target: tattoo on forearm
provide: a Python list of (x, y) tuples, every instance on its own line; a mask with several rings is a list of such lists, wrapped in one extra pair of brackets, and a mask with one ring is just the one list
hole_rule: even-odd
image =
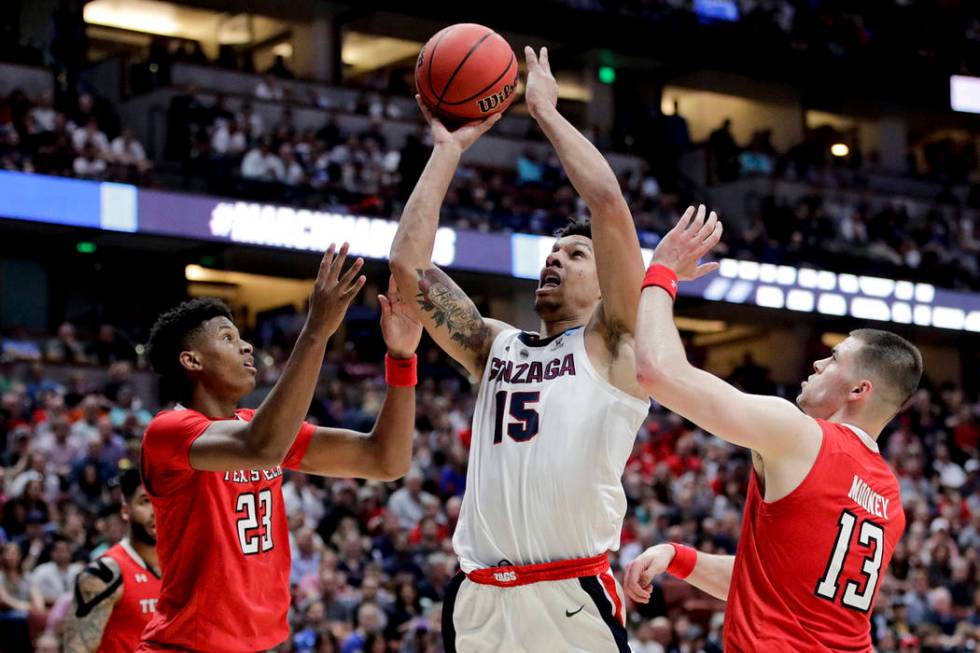
[(445, 326), (453, 340), (471, 351), (479, 352), (484, 349), (490, 331), (473, 303), (447, 275), (437, 268), (430, 268), (426, 270), (417, 269), (419, 291), (416, 297), (422, 311), (429, 313), (437, 326)]
[(116, 565), (109, 566), (100, 560), (93, 563), (80, 573), (76, 583), (75, 596), (65, 627), (63, 649), (64, 653), (90, 653), (98, 649), (105, 629), (122, 589), (121, 584), (122, 578)]

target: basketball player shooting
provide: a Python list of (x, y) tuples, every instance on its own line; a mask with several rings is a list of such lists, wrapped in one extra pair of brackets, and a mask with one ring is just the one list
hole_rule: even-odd
[(620, 590), (610, 571), (606, 552), (617, 549), (627, 501), (620, 480), (638, 429), (648, 412), (648, 400), (635, 375), (632, 330), (643, 273), (641, 252), (630, 211), (621, 194), (617, 178), (598, 150), (557, 111), (558, 86), (550, 70), (547, 50), (525, 49), (528, 71), (526, 98), (528, 109), (555, 148), (569, 178), (590, 209), (592, 223), (573, 223), (561, 232), (541, 271), (533, 305), (540, 318), (540, 333), (525, 333), (503, 322), (483, 317), (468, 296), (431, 260), (441, 205), (463, 152), (498, 121), (500, 115), (450, 131), (419, 102), (432, 131), (434, 150), (402, 214), (390, 256), (391, 268), (403, 292), (416, 294), (416, 313), (433, 339), (481, 383), (474, 416), (466, 489), (454, 543), (462, 571), (449, 585), (442, 618), (445, 649), (450, 652), (628, 651)]
[(753, 467), (736, 556), (707, 555), (674, 543), (651, 546), (628, 566), (624, 589), (634, 601), (647, 602), (652, 578), (665, 570), (727, 603), (724, 636), (725, 651), (795, 651), (872, 651), (869, 619), (881, 579), (906, 524), (897, 479), (879, 453), (876, 439), (917, 387), (923, 369), (918, 348), (894, 333), (860, 328), (835, 347), (829, 357), (816, 361), (796, 400), (797, 407), (782, 398), (747, 394), (688, 363), (673, 317), (673, 300), (678, 281), (697, 278), (717, 268), (717, 263), (697, 264), (721, 238), (722, 226), (714, 212), (705, 220), (705, 208), (690, 208), (658, 245), (644, 283), (636, 326), (637, 378), (656, 401), (720, 438), (752, 450)]

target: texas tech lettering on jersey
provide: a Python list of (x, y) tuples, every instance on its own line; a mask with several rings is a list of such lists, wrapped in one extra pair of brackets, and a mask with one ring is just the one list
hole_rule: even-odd
[(574, 355), (570, 353), (561, 358), (554, 358), (546, 362), (540, 361), (523, 362), (515, 365), (513, 361), (505, 361), (496, 357), (492, 358), (490, 366), (488, 381), (493, 381), (498, 379), (503, 382), (514, 384), (522, 384), (539, 383), (568, 375), (576, 375)]
[(247, 470), (243, 469), (225, 472), (223, 481), (235, 483), (253, 483), (261, 481), (259, 480), (271, 481), (282, 476), (283, 474), (281, 465), (268, 469), (255, 469)]

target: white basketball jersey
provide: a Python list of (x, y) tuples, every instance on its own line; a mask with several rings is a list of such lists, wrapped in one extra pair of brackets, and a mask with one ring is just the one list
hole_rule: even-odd
[(466, 488), (453, 543), (463, 571), (503, 564), (525, 565), (587, 557), (618, 549), (626, 501), (621, 479), (637, 433), (648, 412), (649, 404), (607, 383), (593, 368), (586, 351), (582, 326), (545, 340), (512, 328), (496, 336), (485, 368), (474, 413)]

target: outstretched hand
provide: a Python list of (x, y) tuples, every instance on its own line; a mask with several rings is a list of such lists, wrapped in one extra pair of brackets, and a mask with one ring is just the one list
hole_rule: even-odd
[(675, 226), (661, 240), (654, 252), (652, 262), (663, 265), (673, 270), (681, 280), (693, 280), (718, 269), (720, 264), (716, 262), (698, 264), (699, 260), (719, 243), (723, 230), (722, 224), (713, 210), (705, 221), (706, 209), (704, 205), (700, 205), (696, 212), (693, 206), (688, 208)]
[(482, 120), (464, 124), (452, 132), (432, 112), (424, 103), (419, 95), (415, 95), (416, 101), (431, 130), (434, 144), (449, 145), (459, 148), (460, 153), (464, 152), (481, 136), (500, 120), (502, 114), (498, 113)]
[(415, 317), (411, 309), (399, 294), (394, 275), (390, 275), (387, 295), (377, 295), (381, 309), (381, 327), (384, 340), (391, 356), (398, 358), (411, 358), (419, 344), (422, 332), (422, 325)]
[(528, 72), (526, 86), (524, 94), (530, 114), (537, 119), (542, 111), (556, 106), (558, 98), (558, 85), (551, 71), (547, 47), (542, 47), (539, 54), (536, 54), (533, 48), (526, 46), (524, 50)]
[(315, 284), (310, 296), (310, 304), (307, 323), (310, 327), (328, 337), (334, 333), (340, 325), (351, 302), (366, 281), (365, 276), (358, 274), (364, 262), (362, 258), (358, 258), (346, 270), (342, 270), (347, 257), (349, 246), (346, 242), (341, 247), (339, 253), (335, 255), (335, 245), (331, 244), (322, 258)]

